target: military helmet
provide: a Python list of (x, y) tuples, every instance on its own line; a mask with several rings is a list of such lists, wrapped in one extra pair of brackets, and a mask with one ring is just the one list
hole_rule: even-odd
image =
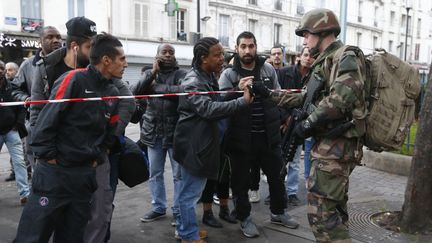
[(337, 37), (341, 30), (339, 22), (336, 16), (331, 10), (323, 8), (319, 8), (310, 11), (305, 14), (302, 18), (300, 24), (295, 31), (296, 35), (303, 36), (304, 32), (308, 32), (314, 34), (318, 34), (324, 32), (334, 32)]

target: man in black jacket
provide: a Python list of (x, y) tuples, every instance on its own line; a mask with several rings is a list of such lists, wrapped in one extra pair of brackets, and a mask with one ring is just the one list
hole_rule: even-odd
[[(180, 176), (178, 171), (179, 167), (178, 163), (172, 157), (174, 131), (179, 116), (177, 112), (178, 101), (178, 97), (165, 97), (161, 98), (152, 98), (147, 101), (147, 107), (142, 119), (143, 123), (141, 128), (140, 143), (147, 145), (150, 167), (150, 176), (149, 183), (152, 199), (152, 210), (139, 219), (143, 222), (150, 222), (165, 216), (167, 207), (166, 196), (164, 181), (164, 171), (166, 156), (168, 153), (171, 163), (174, 186), (174, 200), (172, 209), (175, 218), (179, 213), (178, 202), (178, 192), (180, 180)], [(180, 92), (180, 82), (184, 78), (186, 71), (178, 67), (175, 55), (175, 50), (173, 46), (169, 44), (162, 44), (158, 47), (156, 57), (154, 61), (152, 69), (146, 70), (142, 78), (138, 83), (132, 93), (139, 95), (151, 93), (159, 94)]]
[[(25, 60), (21, 65), (19, 69), (17, 74), (11, 83), (12, 87), (12, 95), (15, 101), (27, 101), (31, 100), (31, 89), (32, 83), (34, 79), (34, 73), (36, 69), (36, 63), (43, 58), (53, 51), (61, 47), (61, 36), (58, 30), (54, 27), (50, 26), (45, 26), (42, 30), (40, 34), (41, 49), (38, 50), (35, 55)], [(31, 170), (34, 165), (34, 160), (33, 153), (30, 148), (29, 143), (29, 139), (31, 136), (31, 131), (29, 121), (28, 123), (29, 113), (26, 117), (26, 124), (28, 135), (27, 137), (23, 139), (24, 144), (25, 148), (25, 157), (26, 163), (29, 163), (28, 168), (30, 174)]]
[[(279, 175), (282, 168), (281, 149), (280, 145), (281, 139), (279, 128), (280, 124), (280, 114), (277, 106), (257, 94), (248, 108), (231, 116), (229, 120), (229, 125), (225, 134), (226, 152), (231, 159), (232, 172), (231, 181), (236, 218), (241, 221), (241, 230), (246, 237), (259, 237), (259, 232), (250, 215), (251, 207), (248, 195), (250, 180), (250, 167), (255, 163), (259, 165), (268, 178), (270, 193), (270, 200), (271, 222), (291, 228), (297, 228), (298, 224), (285, 212), (286, 204), (285, 190), (283, 182)], [(232, 68), (227, 68), (222, 74), (219, 80), (220, 90), (235, 90), (240, 79), (249, 76), (253, 77), (253, 87), (259, 84), (271, 89), (280, 89), (275, 70), (272, 66), (257, 56), (257, 49), (255, 36), (250, 32), (243, 32), (237, 38), (236, 52), (239, 54), (234, 58), (234, 64)], [(236, 98), (236, 95), (226, 95), (226, 99)]]
[[(20, 132), (24, 132), (24, 136), (26, 131), (24, 125), (25, 109), (21, 106), (0, 106), (0, 149), (4, 143), (7, 146), (11, 159), (18, 189), (20, 197), (21, 204), (26, 204), (30, 191), (28, 183), (26, 166), (24, 161), (23, 148), (20, 136)], [(0, 102), (12, 102), (11, 87), (10, 83), (7, 80), (4, 75), (0, 75)]]
[[(54, 230), (54, 242), (84, 242), (83, 238), (84, 230), (90, 217), (90, 199), (97, 186), (95, 175), (95, 167), (100, 163), (107, 163), (107, 152), (114, 142), (115, 138), (115, 132), (119, 118), (117, 99), (100, 101), (69, 103), (58, 103), (48, 104), (42, 109), (35, 127), (31, 145), (38, 160), (33, 182), (33, 192), (22, 214), (15, 242), (33, 242), (32, 238), (39, 242), (47, 242)], [(68, 72), (60, 77), (54, 84), (50, 99), (83, 98), (113, 96), (120, 95), (112, 80), (121, 78), (127, 65), (121, 42), (116, 38), (106, 33), (95, 37), (92, 43), (90, 52), (91, 64), (85, 69), (78, 69)]]

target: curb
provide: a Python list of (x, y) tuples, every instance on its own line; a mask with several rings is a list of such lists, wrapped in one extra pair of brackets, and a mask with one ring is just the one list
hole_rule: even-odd
[(370, 168), (379, 170), (394, 174), (405, 176), (409, 176), (411, 166), (412, 156), (403, 155), (387, 152), (380, 152), (380, 153), (369, 150), (367, 148), (363, 148), (363, 155), (362, 164), (364, 164)]

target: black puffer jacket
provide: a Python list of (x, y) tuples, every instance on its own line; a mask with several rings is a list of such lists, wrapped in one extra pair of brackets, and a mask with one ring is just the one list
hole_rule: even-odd
[[(143, 116), (143, 125), (142, 125), (140, 138), (141, 142), (149, 146), (153, 146), (158, 138), (162, 138), (162, 147), (167, 148), (172, 147), (174, 131), (179, 116), (177, 112), (178, 102), (178, 97), (164, 97), (162, 98), (153, 98), (148, 100), (146, 110)], [(155, 76), (156, 83), (153, 87), (153, 93), (160, 94), (181, 92), (180, 86), (181, 80), (186, 76), (186, 71), (177, 67), (169, 69), (163, 69)], [(137, 84), (133, 89), (133, 93), (136, 95), (148, 94), (153, 80), (151, 76), (151, 70), (147, 70)]]
[[(218, 95), (194, 95), (190, 96), (181, 96), (178, 109), (180, 117), (175, 130), (173, 152), (174, 159), (193, 175), (210, 179), (217, 179), (220, 157), (219, 131), (217, 121), (235, 113), (243, 108), (247, 108), (247, 104), (243, 97), (224, 102), (219, 100)], [(192, 69), (186, 76), (181, 86), (183, 87), (185, 92), (202, 92), (218, 90), (218, 85), (214, 77), (194, 69)]]
[[(24, 124), (25, 112), (23, 106), (0, 106), (0, 134), (3, 135), (9, 132), (10, 130), (15, 129), (25, 128)], [(0, 102), (11, 102), (13, 101), (11, 93), (11, 86), (4, 76), (0, 76)]]

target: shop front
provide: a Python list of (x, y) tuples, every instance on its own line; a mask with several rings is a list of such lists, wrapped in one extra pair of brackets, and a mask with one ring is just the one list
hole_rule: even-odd
[(36, 52), (41, 46), (39, 38), (36, 34), (31, 34), (4, 32), (0, 30), (0, 59), (4, 62), (14, 62), (19, 65), (27, 58), (33, 56)]

